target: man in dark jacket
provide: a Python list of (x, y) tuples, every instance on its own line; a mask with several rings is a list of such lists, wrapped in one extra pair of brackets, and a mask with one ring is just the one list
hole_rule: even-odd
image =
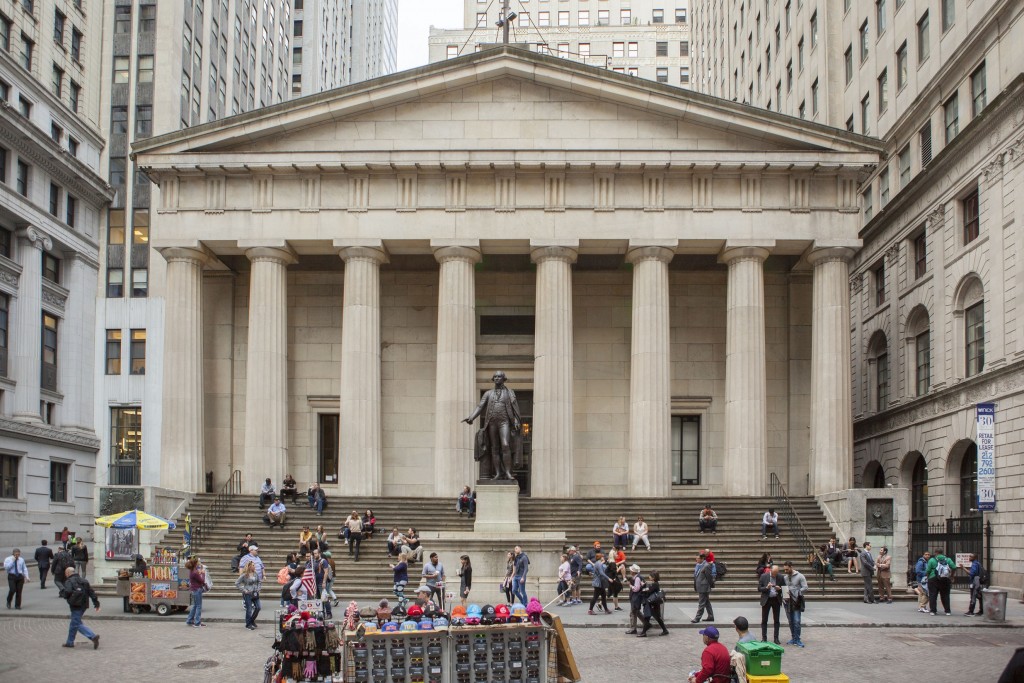
[(40, 547), (35, 550), (34, 557), (37, 563), (40, 581), (42, 590), (46, 588), (46, 579), (54, 556), (52, 551), (47, 545), (47, 541), (43, 539)]
[(872, 578), (875, 571), (875, 561), (872, 555), (870, 542), (866, 542), (860, 552), (860, 566), (862, 577), (864, 581), (864, 593), (863, 602), (870, 604), (875, 604)]
[(713, 577), (711, 565), (703, 552), (696, 555), (696, 563), (694, 571), (694, 588), (698, 596), (698, 607), (695, 617), (690, 623), (699, 623), (706, 609), (707, 612), (706, 621), (714, 621), (713, 610), (710, 600), (710, 595), (713, 585)]
[(60, 592), (64, 590), (65, 570), (69, 567), (73, 567), (74, 563), (69, 551), (63, 547), (58, 549), (50, 565), (50, 568), (52, 572), (53, 582)]
[(68, 567), (65, 571), (66, 578), (60, 596), (65, 598), (70, 608), (71, 617), (67, 640), (62, 647), (73, 648), (76, 635), (80, 633), (92, 642), (95, 650), (99, 647), (99, 637), (81, 621), (91, 599), (97, 613), (100, 609), (100, 604), (94, 591), (87, 580), (83, 577), (77, 574), (74, 567)]
[(514, 597), (519, 600), (521, 604), (526, 605), (528, 601), (526, 590), (526, 581), (530, 562), (528, 556), (518, 544), (514, 549), (514, 571), (512, 579), (512, 592)]
[(773, 614), (774, 635), (773, 642), (781, 645), (779, 638), (780, 626), (780, 612), (782, 601), (781, 589), (782, 583), (778, 576), (778, 565), (774, 565), (768, 570), (761, 574), (759, 581), (760, 602), (762, 609), (761, 631), (762, 641), (767, 641), (767, 630), (769, 613)]

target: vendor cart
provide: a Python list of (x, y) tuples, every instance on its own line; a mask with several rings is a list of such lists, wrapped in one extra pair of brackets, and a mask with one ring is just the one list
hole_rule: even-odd
[(173, 550), (157, 548), (149, 565), (145, 575), (131, 574), (126, 570), (119, 574), (117, 584), (117, 594), (124, 599), (124, 612), (139, 613), (145, 611), (154, 611), (159, 615), (164, 616), (176, 611), (186, 611), (190, 605), (190, 595), (187, 574), (182, 570), (183, 577), (179, 577), (179, 559)]

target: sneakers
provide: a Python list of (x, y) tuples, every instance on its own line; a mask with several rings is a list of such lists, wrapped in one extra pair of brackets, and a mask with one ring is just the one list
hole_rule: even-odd
[(803, 648), (806, 646), (800, 640), (796, 640), (793, 644), (798, 647)]
[(595, 614), (594, 610), (590, 609), (588, 609), (588, 615), (595, 615)]
[(784, 644), (788, 645), (794, 645), (797, 643), (796, 639), (791, 639)]
[(945, 616), (951, 616), (951, 612), (947, 611), (943, 614), (945, 614)]
[(98, 649), (100, 636), (97, 634), (98, 635), (94, 635), (94, 637), (90, 639), (93, 643), (94, 650)]
[(63, 642), (62, 647), (67, 648), (73, 648), (75, 647), (73, 643), (64, 643)]
[(916, 611), (923, 613), (929, 613), (929, 610), (926, 608), (922, 608), (924, 607), (920, 608)]
[(256, 626), (251, 624), (250, 625), (246, 625), (246, 627), (245, 628), (249, 630), (255, 630), (256, 628)]

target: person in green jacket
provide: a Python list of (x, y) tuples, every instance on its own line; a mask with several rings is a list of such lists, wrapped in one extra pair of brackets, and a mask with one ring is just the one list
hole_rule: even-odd
[(929, 611), (934, 617), (937, 613), (937, 601), (940, 596), (946, 616), (950, 616), (950, 596), (953, 573), (956, 569), (955, 561), (945, 556), (942, 549), (935, 549), (932, 558), (927, 562), (926, 575), (928, 583), (929, 599)]

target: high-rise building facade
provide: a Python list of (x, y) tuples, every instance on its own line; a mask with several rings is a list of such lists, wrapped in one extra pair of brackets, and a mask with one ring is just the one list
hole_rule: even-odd
[[(531, 50), (557, 56), (623, 73), (677, 86), (690, 87), (690, 45), (689, 0), (512, 0), (509, 10), (517, 14), (510, 22), (510, 42), (529, 45)], [(504, 30), (497, 25), (502, 11), (502, 2), (464, 1), (464, 29), (452, 30), (431, 29), (429, 59), (434, 62), (479, 50), (483, 44), (502, 42)]]
[(85, 530), (91, 528), (92, 500), (99, 443), (93, 417), (94, 310), (98, 267), (98, 244), (112, 192), (99, 174), (104, 137), (98, 126), (102, 3), (87, 7), (81, 0), (5, 0), (0, 3), (0, 552), (15, 546), (35, 545), (63, 527)]
[[(130, 155), (133, 143), (152, 136), (221, 119), (346, 84), (364, 72), (379, 75), (395, 69), (397, 12), (395, 0), (360, 2), (320, 0), (224, 0), (158, 4), (153, 0), (115, 0), (103, 29), (111, 38), (104, 43), (100, 125), (108, 140), (105, 171), (116, 193), (101, 235), (102, 286), (97, 306), (99, 348), (103, 348), (96, 371), (96, 420), (101, 433), (100, 511), (134, 502), (157, 514), (174, 515), (178, 503), (153, 497), (151, 487), (158, 483), (157, 459), (161, 430), (161, 385), (165, 381), (163, 343), (165, 261), (151, 249), (160, 244), (160, 234), (151, 234), (151, 183), (136, 167)], [(222, 182), (214, 192), (225, 207), (237, 201)], [(377, 51), (356, 69), (357, 45), (364, 55), (369, 44)]]
[[(1024, 4), (1002, 0), (711, 0), (694, 5), (695, 89), (882, 139), (886, 155), (860, 185), (863, 247), (851, 262), (852, 391), (855, 453), (854, 478), (863, 488), (897, 486), (910, 489), (911, 560), (930, 542), (937, 522), (964, 534), (958, 552), (984, 552), (999, 585), (1024, 589), (1024, 564), (1015, 548), (1016, 528), (1024, 519), (1016, 473), (1021, 465), (1019, 419), (1024, 401), (1024, 317), (1021, 312), (1024, 252), (1021, 245), (1024, 193), (1022, 96), (1024, 92)], [(979, 404), (995, 404), (994, 459), (989, 461), (984, 430), (978, 427)], [(983, 520), (993, 524), (992, 544), (983, 546), (982, 510), (990, 510)]]

